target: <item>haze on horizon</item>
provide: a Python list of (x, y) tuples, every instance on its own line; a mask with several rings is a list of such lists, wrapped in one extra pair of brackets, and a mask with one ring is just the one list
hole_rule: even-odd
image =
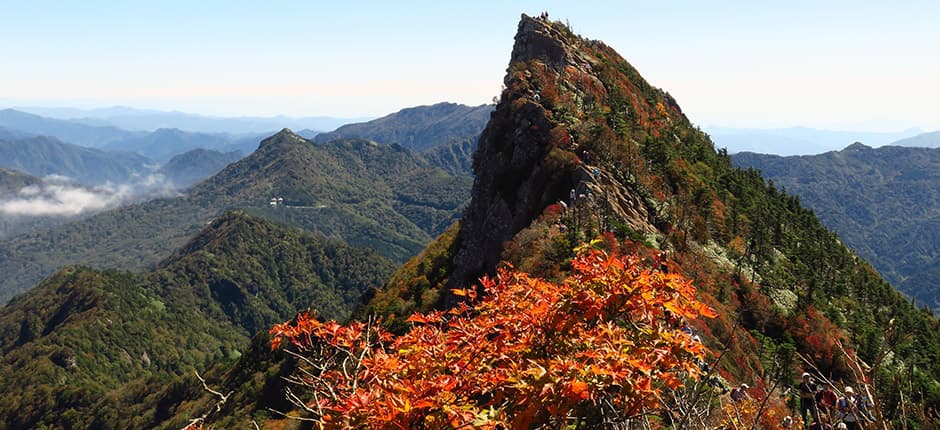
[(488, 103), (500, 90), (520, 12), (535, 15), (544, 10), (585, 37), (603, 40), (623, 55), (653, 84), (673, 94), (695, 124), (758, 128), (799, 126), (851, 130), (884, 131), (916, 127), (926, 130), (940, 129), (935, 100), (940, 100), (940, 56), (934, 55), (940, 43), (940, 4), (912, 0), (899, 5), (872, 1), (794, 2), (767, 4), (740, 1), (705, 5), (690, 1), (664, 6), (650, 2), (482, 2), (447, 4), (438, 2), (323, 4), (311, 2), (171, 1), (155, 4), (109, 1), (66, 3), (43, 1), (5, 3), (0, 18), (0, 37), (17, 43), (0, 44), (4, 67), (0, 74), (0, 107), (31, 106), (95, 108), (117, 105), (225, 116), (298, 116), (377, 117), (406, 107), (448, 101), (474, 105)]

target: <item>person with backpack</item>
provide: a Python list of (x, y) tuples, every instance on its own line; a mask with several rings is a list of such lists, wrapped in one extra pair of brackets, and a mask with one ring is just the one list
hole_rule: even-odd
[(860, 421), (864, 420), (865, 416), (860, 410), (860, 399), (856, 394), (851, 386), (846, 386), (844, 390), (844, 396), (840, 398), (837, 404), (838, 412), (842, 422), (845, 423), (847, 430), (856, 430), (861, 429)]

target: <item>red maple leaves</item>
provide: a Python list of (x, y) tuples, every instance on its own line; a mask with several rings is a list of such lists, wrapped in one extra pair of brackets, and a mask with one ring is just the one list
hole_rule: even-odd
[(698, 376), (705, 348), (679, 329), (682, 318), (713, 317), (715, 312), (695, 299), (695, 287), (681, 276), (643, 267), (637, 256), (612, 257), (600, 251), (589, 251), (572, 260), (572, 275), (562, 282), (549, 282), (504, 267), (494, 279), (482, 279), (483, 297), (471, 289), (454, 292), (469, 299), (454, 309), (413, 315), (407, 320), (415, 325), (408, 333), (396, 337), (373, 324), (354, 322), (346, 326), (331, 322), (321, 322), (304, 313), (293, 322), (276, 325), (271, 331), (274, 349), (285, 343), (301, 358), (301, 367), (293, 377), (295, 384), (306, 389), (306, 394), (294, 394), (295, 402), (327, 427), (425, 428), (523, 428), (602, 416), (632, 417), (658, 406), (661, 390), (679, 388), (685, 378)]

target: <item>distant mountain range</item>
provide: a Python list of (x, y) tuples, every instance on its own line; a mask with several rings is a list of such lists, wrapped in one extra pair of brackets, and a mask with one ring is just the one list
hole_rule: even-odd
[(908, 145), (899, 141), (920, 134), (922, 130), (912, 129), (896, 132), (867, 132), (839, 131), (799, 127), (768, 129), (731, 128), (716, 126), (709, 126), (704, 128), (713, 140), (716, 148), (726, 148), (728, 153), (751, 152), (786, 156), (819, 154), (824, 152), (841, 149), (854, 142), (861, 142), (874, 147), (890, 144), (904, 146), (924, 146), (919, 144)]
[(207, 133), (250, 134), (269, 133), (286, 127), (296, 130), (309, 129), (321, 131), (332, 130), (344, 124), (365, 121), (372, 118), (344, 118), (324, 116), (304, 117), (290, 117), (281, 115), (270, 117), (220, 117), (187, 113), (176, 111), (163, 111), (116, 106), (107, 108), (91, 109), (80, 109), (61, 107), (15, 107), (16, 110), (55, 119), (67, 120), (93, 126), (110, 126), (135, 131), (153, 131), (163, 128), (173, 128), (192, 132)]
[(176, 156), (158, 169), (153, 161), (138, 154), (127, 152), (110, 152), (64, 143), (50, 137), (37, 136), (12, 139), (0, 139), (0, 238), (60, 224), (118, 206), (155, 198), (176, 195), (178, 191), (216, 173), (229, 164), (243, 157), (241, 151), (223, 152), (201, 149), (196, 149)]
[(896, 288), (935, 310), (940, 310), (940, 148), (915, 148), (895, 146), (871, 147), (856, 142), (842, 150), (812, 156), (784, 157), (743, 152), (733, 155), (733, 162), (740, 167), (757, 169), (777, 186), (796, 196), (817, 214), (823, 223), (835, 231), (847, 244), (878, 269)]
[(238, 151), (249, 153), (255, 149), (259, 140), (273, 133), (276, 129), (272, 129), (265, 133), (211, 133), (184, 131), (177, 128), (163, 128), (148, 132), (140, 131), (130, 131), (110, 126), (90, 125), (80, 122), (43, 117), (10, 109), (0, 110), (0, 138), (21, 138), (31, 136), (43, 136), (54, 137), (63, 142), (86, 147), (118, 152), (134, 152), (161, 163), (165, 162), (174, 156), (197, 148), (218, 150), (223, 152)]
[[(253, 150), (252, 144), (281, 128), (290, 128), (301, 136), (321, 143), (341, 137), (357, 137), (390, 144), (396, 143), (420, 151), (426, 150), (429, 141), (438, 146), (442, 142), (435, 134), (445, 134), (451, 137), (467, 135), (487, 120), (492, 105), (471, 107), (449, 103), (440, 103), (433, 105), (410, 108), (373, 120), (367, 118), (307, 117), (218, 117), (181, 112), (140, 109), (118, 106), (108, 108), (84, 109), (61, 107), (22, 107), (0, 110), (0, 137), (12, 137), (4, 133), (15, 133), (16, 137), (31, 135), (50, 135), (69, 143), (85, 146), (135, 151), (160, 161), (166, 161), (172, 156), (198, 147), (223, 151), (240, 150), (247, 154)], [(806, 155), (841, 149), (852, 142), (859, 141), (874, 147), (890, 144), (901, 146), (935, 147), (940, 145), (936, 136), (913, 129), (894, 132), (863, 132), (830, 130), (801, 127), (766, 129), (707, 126), (703, 129), (709, 133), (717, 148), (727, 148), (729, 153), (754, 152), (781, 155)], [(153, 144), (170, 146), (152, 148)], [(187, 143), (200, 141), (198, 146)]]
[(256, 149), (258, 142), (273, 133), (240, 135), (222, 134), (214, 134), (195, 132), (188, 132), (177, 129), (159, 129), (150, 133), (136, 137), (108, 143), (103, 149), (114, 151), (138, 153), (161, 163), (166, 162), (175, 156), (196, 149), (206, 149), (224, 152), (240, 152), (245, 154), (250, 153)]
[(0, 113), (0, 126), (12, 131), (29, 135), (38, 135), (54, 137), (67, 143), (94, 148), (101, 148), (111, 143), (139, 137), (146, 133), (140, 132), (132, 132), (112, 126), (90, 126), (85, 124), (44, 117), (11, 109), (2, 109)]

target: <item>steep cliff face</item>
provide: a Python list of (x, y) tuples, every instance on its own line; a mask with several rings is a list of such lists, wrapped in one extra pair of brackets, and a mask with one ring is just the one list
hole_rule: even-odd
[[(542, 18), (523, 16), (520, 22), (501, 99), (481, 138), (474, 159), (475, 180), (471, 202), (464, 214), (450, 285), (454, 287), (472, 282), (484, 273), (492, 273), (502, 257), (504, 243), (530, 224), (547, 206), (560, 201), (569, 207), (577, 204), (578, 198), (590, 198), (594, 207), (643, 235), (656, 235), (654, 205), (639, 194), (631, 178), (617, 171), (618, 163), (607, 151), (614, 146), (627, 147), (636, 153), (636, 141), (619, 142), (633, 130), (651, 130), (670, 114), (684, 118), (675, 103), (665, 94), (652, 88), (619, 56), (601, 43), (585, 40), (573, 34), (565, 27)], [(593, 123), (607, 116), (620, 122), (622, 136), (606, 135)], [(616, 106), (617, 112), (611, 112), (610, 103)]]

